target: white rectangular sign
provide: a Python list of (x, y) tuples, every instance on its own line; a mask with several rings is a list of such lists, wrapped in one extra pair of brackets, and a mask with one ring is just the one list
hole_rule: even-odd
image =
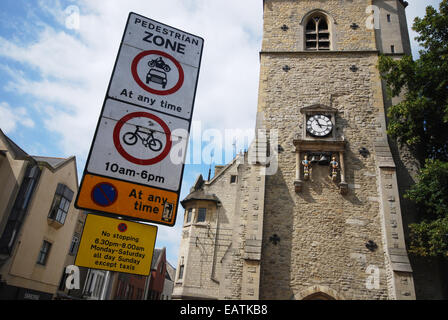
[[(78, 209), (105, 212), (113, 214), (129, 216), (146, 221), (173, 226), (177, 215), (178, 203), (196, 91), (204, 40), (198, 37), (131, 12), (130, 13), (94, 137), (75, 204)], [(165, 199), (165, 203), (151, 212), (147, 212), (151, 206), (134, 200), (138, 190), (138, 201), (144, 192), (150, 195), (146, 200), (153, 196)]]
[(139, 107), (127, 104), (111, 99), (107, 99), (105, 104), (104, 111), (100, 119), (98, 129), (92, 146), (91, 155), (87, 164), (87, 172), (94, 174), (115, 178), (148, 186), (152, 186), (174, 191), (179, 190), (188, 135), (189, 121), (181, 119), (150, 110), (146, 110)]
[(194, 100), (203, 46), (203, 39), (165, 25), (131, 12), (129, 18), (122, 44), (108, 92), (109, 97), (172, 115), (191, 120)]

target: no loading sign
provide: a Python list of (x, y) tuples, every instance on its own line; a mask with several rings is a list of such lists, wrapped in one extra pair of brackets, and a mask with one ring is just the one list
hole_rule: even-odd
[(131, 67), (132, 76), (138, 85), (147, 92), (158, 95), (169, 95), (178, 91), (182, 86), (184, 82), (184, 72), (180, 63), (172, 56), (164, 52), (156, 50), (150, 50), (139, 53), (133, 60)]

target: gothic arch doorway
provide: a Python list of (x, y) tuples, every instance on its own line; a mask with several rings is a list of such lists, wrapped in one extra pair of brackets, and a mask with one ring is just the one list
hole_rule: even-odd
[(324, 286), (316, 285), (308, 288), (295, 295), (294, 298), (297, 300), (345, 300), (345, 298), (340, 294), (336, 291), (330, 288)]
[(303, 300), (336, 300), (336, 299), (329, 295), (325, 293), (321, 292), (316, 292), (303, 298)]

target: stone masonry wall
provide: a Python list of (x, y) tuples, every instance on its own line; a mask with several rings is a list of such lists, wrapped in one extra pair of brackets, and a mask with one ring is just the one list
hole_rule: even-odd
[[(258, 297), (258, 281), (255, 281), (253, 276), (243, 276), (246, 236), (250, 232), (248, 224), (252, 218), (253, 204), (250, 200), (253, 193), (254, 184), (252, 180), (254, 174), (258, 174), (256, 167), (247, 164), (247, 155), (241, 154), (230, 164), (224, 168), (210, 181), (204, 183), (204, 191), (209, 194), (215, 194), (221, 202), (217, 207), (214, 202), (204, 201), (194, 201), (188, 202), (186, 209), (193, 208), (192, 223), (184, 224), (179, 254), (180, 259), (184, 257), (185, 272), (183, 280), (176, 283), (175, 294), (179, 296), (213, 299), (251, 299), (242, 292), (243, 287), (251, 286), (249, 293)], [(197, 211), (200, 207), (207, 207), (207, 221), (200, 223), (195, 222)], [(236, 183), (231, 183), (231, 175), (237, 175)], [(259, 205), (260, 211), (262, 215), (262, 205)], [(259, 274), (259, 268), (255, 271)]]
[[(379, 124), (377, 120), (378, 106), (375, 102), (371, 71), (377, 62), (377, 54), (346, 53), (342, 54), (326, 53), (304, 54), (264, 54), (261, 59), (262, 69), (260, 91), (262, 95), (259, 107), (264, 112), (266, 129), (277, 128), (279, 143), (285, 151), (279, 154), (279, 169), (276, 175), (266, 177), (265, 209), (261, 287), (261, 299), (291, 299), (313, 285), (320, 285), (334, 290), (347, 299), (388, 299), (384, 251), (382, 244), (382, 236), (376, 173), (376, 157), (373, 151)], [(345, 153), (346, 180), (349, 185), (349, 194), (342, 197), (337, 186), (328, 177), (328, 168), (318, 167), (313, 168), (312, 179), (304, 184), (303, 192), (297, 195), (294, 190), (295, 168), (295, 154), (292, 142), (295, 134), (301, 133), (303, 115), (299, 112), (300, 108), (318, 103), (337, 108), (336, 126), (337, 136), (344, 136), (348, 143)], [(369, 265), (378, 266), (380, 273), (380, 289), (370, 290), (366, 288), (367, 275), (366, 270)], [(378, 246), (377, 251), (371, 252), (364, 245), (369, 240), (373, 240)], [(357, 150), (365, 146), (372, 154), (364, 159)], [(282, 239), (276, 246), (268, 239), (275, 233)], [(288, 73), (281, 70), (282, 65), (289, 65), (291, 69)], [(359, 68), (358, 73), (350, 70), (352, 64)]]
[[(374, 29), (370, 30), (366, 28), (366, 19), (370, 16), (366, 12), (367, 6), (371, 5), (373, 1), (367, 0), (327, 0), (323, 1), (309, 0), (267, 0), (264, 6), (264, 30), (262, 46), (262, 51), (299, 51), (303, 50), (303, 36), (305, 25), (304, 18), (306, 14), (318, 9), (330, 14), (330, 30), (335, 37), (332, 46), (333, 50), (341, 50), (345, 51), (358, 50), (376, 50)], [(353, 30), (350, 26), (355, 23), (360, 27)], [(285, 31), (281, 28), (284, 24), (289, 28)]]

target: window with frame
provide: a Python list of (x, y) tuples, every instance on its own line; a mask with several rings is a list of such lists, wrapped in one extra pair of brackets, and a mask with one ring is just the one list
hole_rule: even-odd
[(57, 222), (63, 225), (64, 224), (69, 210), (70, 204), (73, 198), (74, 192), (64, 184), (58, 184), (54, 198), (51, 207), (48, 217), (49, 219)]
[(186, 218), (186, 222), (187, 224), (191, 222), (192, 214), (192, 208), (189, 208), (187, 211)]
[(46, 263), (48, 259), (49, 254), (52, 244), (49, 242), (44, 240), (38, 255), (37, 264), (44, 265), (46, 265)]
[(316, 14), (311, 17), (308, 21), (306, 25), (305, 35), (306, 49), (309, 50), (330, 50), (330, 34), (328, 22), (326, 18), (323, 14)]
[(181, 257), (180, 259), (178, 275), (178, 280), (183, 280), (184, 268), (184, 257)]
[(206, 208), (199, 208), (198, 211), (197, 220), (195, 221), (200, 222), (205, 222), (206, 220)]
[(183, 278), (184, 269), (184, 265), (180, 265), (179, 267), (179, 271), (178, 280), (182, 280)]
[(40, 168), (37, 165), (31, 164), (26, 168), (25, 176), (19, 190), (11, 212), (2, 233), (0, 233), (0, 253), (5, 254), (11, 254), (13, 247), (17, 240), (17, 236), (22, 226), (31, 200), (39, 180), (41, 172)]
[(69, 255), (75, 255), (77, 251), (79, 243), (79, 239), (80, 240), (78, 235), (74, 235), (72, 239), (72, 242), (69, 251)]

